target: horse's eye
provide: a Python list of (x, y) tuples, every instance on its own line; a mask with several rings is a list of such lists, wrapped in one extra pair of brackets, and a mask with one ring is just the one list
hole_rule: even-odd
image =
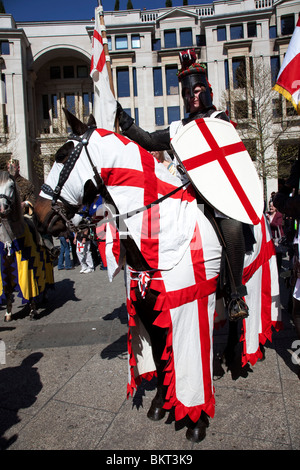
[(72, 142), (68, 142), (62, 146), (56, 153), (55, 157), (55, 161), (59, 163), (63, 163), (69, 156), (73, 150), (74, 148), (74, 143)]

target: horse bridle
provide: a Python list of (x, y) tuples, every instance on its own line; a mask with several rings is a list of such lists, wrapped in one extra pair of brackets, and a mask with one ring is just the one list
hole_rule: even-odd
[[(13, 203), (13, 199), (11, 199), (5, 194), (0, 194), (0, 198), (3, 199), (5, 199), (8, 205), (8, 213), (11, 208), (11, 207)], [(13, 176), (9, 174), (9, 179), (13, 182), (14, 186), (14, 198), (15, 196), (16, 185), (15, 180)]]
[(70, 230), (74, 232), (78, 232), (84, 228), (100, 225), (118, 220), (125, 219), (144, 211), (161, 202), (177, 192), (189, 183), (185, 183), (153, 202), (140, 208), (124, 214), (116, 214), (110, 218), (102, 218), (102, 220), (94, 223), (86, 219), (80, 224), (80, 228), (76, 227), (66, 215), (66, 211), (61, 204), (57, 203), (59, 199), (73, 215), (79, 210), (79, 206), (73, 206), (61, 196), (62, 188), (69, 177), (76, 163), (80, 156), (81, 152), (84, 147), (95, 178), (97, 194), (99, 194), (103, 197), (107, 196), (108, 192), (103, 180), (99, 174), (96, 167), (93, 162), (88, 151), (88, 146), (89, 140), (93, 132), (97, 128), (94, 126), (90, 126), (83, 136), (78, 136), (72, 133), (69, 137), (69, 140), (76, 140), (78, 143), (71, 153), (64, 166), (60, 174), (58, 183), (54, 190), (49, 185), (43, 184), (41, 188), (44, 193), (52, 196), (52, 209), (43, 225), (50, 229), (59, 218), (63, 219)]
[[(61, 195), (62, 188), (69, 177), (80, 155), (84, 146), (85, 148), (88, 159), (92, 167), (96, 184), (97, 193), (101, 194), (104, 184), (102, 179), (98, 172), (96, 167), (93, 163), (87, 148), (91, 136), (96, 127), (92, 125), (81, 137), (74, 134), (69, 135), (69, 140), (76, 140), (78, 143), (73, 150), (64, 165), (62, 170), (61, 170), (58, 183), (54, 190), (48, 185), (44, 183), (41, 188), (44, 193), (52, 197), (52, 208), (43, 224), (50, 232), (51, 229), (58, 219), (63, 219), (69, 229), (74, 232), (78, 232), (78, 229), (67, 216), (66, 209), (67, 209), (74, 215), (80, 208), (71, 204)], [(63, 205), (59, 204), (59, 199)]]

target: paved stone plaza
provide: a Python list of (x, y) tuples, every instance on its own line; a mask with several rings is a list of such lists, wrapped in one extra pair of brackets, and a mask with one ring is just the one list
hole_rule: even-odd
[[(30, 321), (17, 300), (15, 309), (17, 318), (9, 323), (1, 322), (0, 337), (5, 348), (6, 364), (0, 365), (0, 447), (12, 450), (137, 450), (171, 450), (184, 452), (194, 450), (300, 450), (300, 412), (298, 367), (292, 362), (293, 343), (297, 338), (287, 310), (283, 310), (285, 327), (284, 331), (275, 334), (273, 344), (267, 344), (265, 350), (265, 360), (241, 370), (238, 363), (230, 372), (224, 364), (215, 363), (216, 413), (209, 426), (206, 439), (196, 445), (185, 439), (185, 428), (176, 428), (170, 414), (158, 424), (147, 419), (146, 414), (155, 393), (153, 383), (142, 384), (133, 398), (126, 400), (127, 370), (127, 319), (123, 272), (110, 284), (106, 273), (98, 268), (92, 274), (79, 274), (80, 268), (69, 271), (55, 271), (56, 288), (46, 307), (39, 309), (40, 315), (36, 321)], [(215, 349), (221, 351), (226, 341), (226, 329), (215, 334)], [(286, 290), (282, 288), (282, 306), (287, 307)]]

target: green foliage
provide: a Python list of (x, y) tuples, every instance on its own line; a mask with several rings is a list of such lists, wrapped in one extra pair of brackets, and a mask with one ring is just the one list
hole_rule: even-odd
[(168, 7), (172, 7), (172, 0), (166, 0), (165, 6)]
[(132, 9), (133, 9), (133, 5), (131, 0), (128, 0), (127, 5), (127, 10)]
[(119, 11), (120, 7), (120, 5), (119, 0), (117, 0), (115, 1), (115, 5), (114, 9), (115, 11)]

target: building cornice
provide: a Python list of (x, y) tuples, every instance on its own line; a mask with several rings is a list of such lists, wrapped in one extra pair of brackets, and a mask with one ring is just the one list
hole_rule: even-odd
[(28, 39), (24, 30), (22, 29), (0, 28), (0, 37), (3, 36), (7, 39), (15, 39), (17, 38), (24, 41), (27, 48), (28, 47), (30, 46), (30, 43)]
[(212, 17), (201, 18), (201, 22), (206, 25), (212, 24), (213, 25), (218, 22), (222, 23), (236, 21), (244, 21), (245, 17), (249, 17), (264, 18), (268, 17), (267, 18), (271, 16), (273, 12), (273, 8), (267, 8), (264, 10), (253, 10), (242, 12), (238, 13), (240, 14), (235, 14), (231, 13), (219, 15)]
[(233, 40), (226, 42), (224, 42), (224, 48), (228, 50), (233, 49), (244, 48), (248, 48), (250, 52), (252, 45), (252, 40), (246, 39), (240, 39), (238, 40)]
[[(159, 58), (177, 55), (178, 56), (179, 56), (179, 52), (181, 52), (183, 48), (181, 47), (175, 47), (177, 48), (172, 48), (162, 49), (158, 51), (156, 51), (157, 55)], [(198, 55), (200, 54), (201, 48), (202, 47), (193, 47), (193, 48)]]

